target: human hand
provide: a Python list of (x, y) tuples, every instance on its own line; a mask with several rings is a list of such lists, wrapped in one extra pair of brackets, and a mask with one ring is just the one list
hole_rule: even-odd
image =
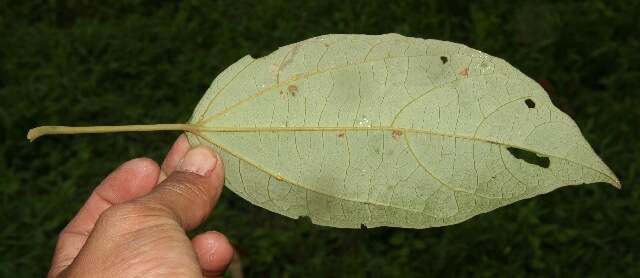
[(233, 256), (233, 248), (223, 234), (216, 232), (205, 232), (190, 240), (184, 232), (196, 227), (207, 218), (217, 201), (222, 190), (224, 178), (222, 160), (207, 147), (198, 147), (191, 149), (183, 134), (174, 144), (160, 167), (151, 159), (139, 158), (126, 162), (110, 174), (95, 189), (81, 209), (60, 234), (48, 276), (55, 277), (215, 277), (223, 275)]

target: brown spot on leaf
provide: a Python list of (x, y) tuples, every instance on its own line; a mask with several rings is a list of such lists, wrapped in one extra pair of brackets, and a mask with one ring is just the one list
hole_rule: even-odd
[(460, 75), (464, 77), (467, 77), (469, 73), (469, 68), (467, 67), (465, 67), (461, 69), (458, 73)]
[(295, 85), (289, 85), (288, 88), (287, 87), (289, 93), (293, 96), (295, 96), (298, 91), (298, 87)]
[(448, 58), (445, 56), (441, 56), (440, 59), (442, 62), (442, 64), (446, 64), (448, 62)]
[(398, 139), (403, 135), (403, 131), (396, 129), (395, 128), (392, 132), (392, 136), (394, 139)]
[(338, 131), (337, 133), (337, 137), (340, 138), (344, 138), (345, 136), (345, 131)]

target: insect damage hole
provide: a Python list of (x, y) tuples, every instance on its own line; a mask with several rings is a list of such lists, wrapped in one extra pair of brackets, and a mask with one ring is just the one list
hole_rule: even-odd
[(515, 158), (523, 160), (530, 164), (536, 165), (543, 168), (549, 168), (550, 164), (550, 161), (548, 157), (542, 156), (530, 151), (518, 148), (512, 147), (508, 147), (507, 149)]
[(446, 64), (448, 62), (448, 58), (445, 56), (441, 56), (440, 59), (442, 62), (442, 64)]
[(525, 100), (525, 105), (526, 103), (527, 107), (533, 109), (531, 108), (535, 108), (536, 105), (534, 101), (533, 100), (528, 98), (528, 99)]

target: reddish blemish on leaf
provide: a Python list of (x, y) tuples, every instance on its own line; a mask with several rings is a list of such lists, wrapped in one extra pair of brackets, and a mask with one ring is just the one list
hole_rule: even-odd
[(398, 139), (403, 135), (403, 131), (395, 129), (395, 130), (392, 131), (392, 136), (394, 139)]
[(340, 131), (337, 133), (337, 137), (340, 138), (344, 138), (345, 134), (345, 131)]
[(462, 69), (457, 73), (460, 75), (464, 77), (467, 77), (469, 73), (469, 71), (468, 67), (466, 67)]
[(292, 49), (290, 53), (288, 54), (287, 55), (287, 59), (283, 61), (279, 67), (279, 71), (281, 71), (285, 69), (288, 65), (292, 63), (298, 51), (301, 46), (300, 44), (296, 44)]

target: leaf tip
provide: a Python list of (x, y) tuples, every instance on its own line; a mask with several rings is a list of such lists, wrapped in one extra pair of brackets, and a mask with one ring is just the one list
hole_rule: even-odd
[(612, 182), (610, 184), (616, 188), (620, 190), (622, 189), (622, 185), (618, 178), (614, 176), (612, 179)]
[(606, 168), (608, 171), (604, 173), (607, 179), (605, 182), (620, 190), (622, 189), (622, 184), (620, 180), (617, 176), (609, 167)]

